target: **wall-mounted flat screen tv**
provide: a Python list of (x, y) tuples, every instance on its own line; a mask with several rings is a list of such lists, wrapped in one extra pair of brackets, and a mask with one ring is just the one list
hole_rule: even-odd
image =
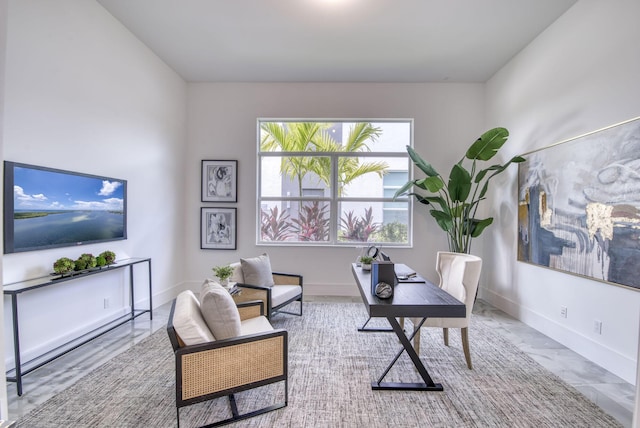
[(4, 254), (127, 239), (126, 197), (128, 183), (124, 180), (13, 162), (4, 161)]

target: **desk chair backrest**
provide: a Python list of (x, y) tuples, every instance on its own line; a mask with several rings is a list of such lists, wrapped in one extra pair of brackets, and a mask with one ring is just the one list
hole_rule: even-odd
[(482, 259), (476, 256), (464, 253), (444, 252), (437, 252), (436, 269), (440, 278), (439, 286), (461, 302), (465, 303), (467, 311), (466, 318), (470, 317), (478, 286), (482, 265)]

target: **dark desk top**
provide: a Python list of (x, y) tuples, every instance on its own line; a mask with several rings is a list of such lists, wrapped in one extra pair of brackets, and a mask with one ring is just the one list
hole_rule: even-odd
[(432, 317), (445, 318), (466, 316), (466, 309), (465, 305), (426, 279), (424, 283), (399, 283), (395, 285), (393, 298), (389, 299), (381, 299), (371, 293), (371, 271), (364, 271), (353, 262), (351, 269), (370, 317)]

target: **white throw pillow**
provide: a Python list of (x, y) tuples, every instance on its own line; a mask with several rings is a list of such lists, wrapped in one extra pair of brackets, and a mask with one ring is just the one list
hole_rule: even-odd
[(229, 279), (230, 282), (240, 283), (244, 283), (244, 278), (242, 274), (242, 271), (241, 264), (238, 260), (238, 262), (231, 263), (230, 265), (233, 269), (233, 273), (231, 277)]
[(193, 345), (210, 342), (216, 340), (202, 316), (199, 303), (192, 291), (188, 290), (180, 293), (177, 297), (174, 311), (173, 324), (175, 331), (185, 345)]
[(274, 284), (269, 256), (265, 253), (260, 256), (251, 258), (240, 258), (241, 266), (245, 284), (272, 287)]
[(228, 291), (224, 289), (221, 285), (213, 281), (205, 280), (202, 286), (200, 297), (200, 308), (203, 317), (209, 329), (218, 340), (236, 337), (241, 334), (240, 325), (240, 316), (235, 303)]

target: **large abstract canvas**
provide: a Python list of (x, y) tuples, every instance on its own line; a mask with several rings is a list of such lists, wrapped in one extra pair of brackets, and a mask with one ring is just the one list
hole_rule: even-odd
[(640, 289), (640, 117), (617, 125), (563, 142), (525, 155), (526, 162), (519, 163), (518, 260), (614, 284)]

